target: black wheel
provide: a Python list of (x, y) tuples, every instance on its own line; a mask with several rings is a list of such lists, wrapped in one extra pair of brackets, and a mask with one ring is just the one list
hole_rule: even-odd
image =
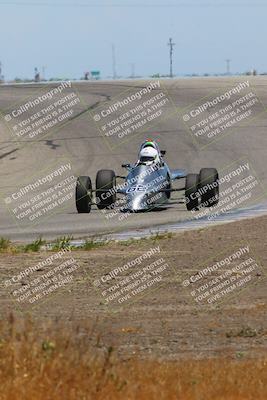
[(197, 174), (188, 174), (186, 177), (185, 190), (186, 204), (187, 210), (192, 211), (190, 210), (196, 209), (198, 208), (199, 200), (198, 188), (199, 180), (199, 175)]
[(101, 209), (107, 208), (113, 205), (116, 201), (116, 192), (112, 190), (116, 185), (116, 176), (114, 171), (112, 170), (100, 170), (97, 172), (96, 181), (96, 203), (98, 208)]
[(169, 176), (168, 177), (168, 182), (167, 189), (169, 189), (165, 192), (166, 194), (167, 199), (170, 199), (171, 195), (171, 193), (170, 189), (172, 188), (171, 184), (171, 180)]
[(199, 188), (201, 195), (201, 203), (206, 207), (211, 207), (216, 205), (219, 201), (219, 177), (217, 169), (213, 168), (203, 168), (200, 170), (199, 179)]
[(77, 180), (76, 187), (76, 208), (79, 214), (80, 213), (88, 213), (92, 210), (91, 209), (92, 187), (91, 180), (88, 176), (79, 176)]

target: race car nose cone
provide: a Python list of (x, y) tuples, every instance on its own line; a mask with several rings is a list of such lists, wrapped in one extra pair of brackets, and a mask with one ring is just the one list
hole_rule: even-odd
[(130, 201), (131, 207), (131, 211), (135, 212), (139, 211), (143, 211), (147, 210), (148, 206), (146, 200), (147, 200), (147, 196), (145, 194), (142, 194), (138, 195), (134, 195), (131, 199), (131, 203)]
[(144, 196), (138, 196), (137, 198), (137, 196), (132, 199), (132, 207), (133, 211), (139, 211), (143, 209), (144, 209)]

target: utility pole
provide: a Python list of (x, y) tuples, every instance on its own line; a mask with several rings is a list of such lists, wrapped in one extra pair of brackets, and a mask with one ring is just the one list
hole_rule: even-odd
[(170, 38), (168, 44), (169, 47), (170, 45), (170, 75), (169, 75), (171, 79), (173, 76), (173, 68), (172, 70), (173, 64), (173, 48), (175, 44), (175, 43), (172, 42), (172, 38)]
[(113, 75), (113, 79), (116, 79), (117, 75), (116, 70), (116, 62), (115, 47), (113, 43), (112, 45), (112, 65)]
[(2, 79), (2, 63), (0, 60), (0, 82)]
[(231, 60), (229, 59), (224, 60), (226, 61), (226, 71), (227, 75), (230, 75), (230, 64)]
[(131, 78), (134, 78), (135, 76), (135, 63), (130, 63), (131, 69)]
[(45, 76), (46, 66), (42, 66), (42, 80), (45, 81)]

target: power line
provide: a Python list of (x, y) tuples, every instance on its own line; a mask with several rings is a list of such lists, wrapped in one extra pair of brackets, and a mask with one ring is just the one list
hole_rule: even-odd
[(4, 1), (0, 1), (0, 5), (5, 5), (28, 6), (41, 6), (64, 7), (72, 7), (79, 8), (77, 7), (100, 8), (162, 8), (177, 8), (208, 7), (212, 8), (227, 7), (243, 7), (267, 7), (267, 3), (256, 3), (252, 2), (240, 3), (231, 3), (223, 2), (214, 4), (213, 2), (204, 2), (194, 3), (184, 2), (176, 4), (170, 3), (171, 4), (166, 3), (150, 4), (141, 3), (133, 4), (122, 4), (114, 3), (116, 4), (79, 3), (60, 3), (38, 2), (40, 3), (32, 2)]

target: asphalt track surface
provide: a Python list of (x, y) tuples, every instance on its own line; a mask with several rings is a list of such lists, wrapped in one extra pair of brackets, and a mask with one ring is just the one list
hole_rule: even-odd
[[(36, 219), (34, 223), (28, 224), (17, 220), (12, 213), (12, 206), (8, 208), (5, 199), (31, 182), (44, 175), (44, 171), (50, 171), (63, 160), (70, 163), (75, 175), (90, 175), (94, 186), (96, 173), (100, 169), (112, 169), (119, 175), (125, 175), (125, 171), (120, 167), (122, 163), (136, 161), (139, 147), (142, 141), (148, 138), (158, 140), (161, 148), (166, 150), (166, 160), (171, 168), (184, 168), (190, 172), (197, 172), (203, 167), (215, 167), (220, 171), (230, 164), (242, 159), (248, 160), (252, 165), (262, 188), (261, 195), (250, 199), (250, 205), (254, 206), (258, 203), (266, 200), (267, 178), (266, 168), (267, 128), (267, 77), (222, 77), (163, 80), (160, 87), (153, 90), (148, 96), (152, 97), (163, 90), (168, 99), (161, 116), (148, 125), (121, 139), (115, 139), (116, 134), (108, 138), (103, 135), (92, 118), (99, 109), (106, 109), (118, 99), (123, 99), (130, 93), (135, 93), (148, 85), (152, 81), (146, 80), (87, 82), (75, 82), (63, 93), (72, 93), (74, 88), (81, 101), (75, 108), (75, 112), (65, 124), (48, 131), (46, 135), (27, 140), (23, 137), (18, 140), (4, 119), (5, 115), (12, 110), (16, 109), (28, 99), (34, 99), (39, 93), (58, 87), (60, 83), (54, 83), (47, 86), (34, 84), (26, 85), (0, 85), (0, 109), (2, 116), (0, 123), (0, 236), (19, 241), (29, 241), (41, 236), (46, 240), (65, 235), (79, 238), (126, 230), (154, 227), (161, 224), (182, 222), (190, 218), (184, 204), (172, 205), (165, 211), (135, 214), (125, 217), (121, 214), (109, 218), (94, 206), (90, 214), (77, 214), (73, 198), (62, 207), (58, 207), (52, 212), (46, 214), (45, 218)], [(245, 81), (249, 81), (250, 87), (239, 94), (237, 98), (251, 91), (255, 93), (258, 100), (253, 106), (253, 112), (249, 117), (207, 142), (203, 135), (198, 142), (185, 126), (183, 116), (205, 102), (207, 98), (212, 99)], [(220, 109), (227, 107), (233, 99), (224, 99), (218, 104)], [(210, 108), (200, 119), (206, 115), (212, 115), (216, 110), (216, 106)], [(120, 110), (114, 113), (114, 118), (124, 113)], [(25, 119), (27, 113), (21, 117), (17, 117), (16, 122)], [(44, 186), (40, 189), (35, 189), (35, 195), (44, 190)], [(31, 110), (30, 115), (35, 113)]]

